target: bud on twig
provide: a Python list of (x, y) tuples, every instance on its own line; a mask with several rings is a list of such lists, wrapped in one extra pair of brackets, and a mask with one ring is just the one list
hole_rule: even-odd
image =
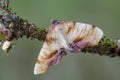
[(10, 49), (11, 45), (11, 41), (4, 41), (2, 46), (2, 50), (9, 52), (7, 51)]

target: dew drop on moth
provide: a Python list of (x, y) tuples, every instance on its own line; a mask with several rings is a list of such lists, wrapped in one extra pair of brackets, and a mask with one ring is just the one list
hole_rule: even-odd
[(84, 48), (88, 46), (92, 46), (97, 45), (97, 44), (99, 41), (103, 36), (103, 31), (99, 28), (93, 25), (89, 24), (82, 23), (70, 21), (62, 21), (54, 20), (50, 23), (52, 23), (50, 27), (49, 28), (48, 34), (47, 35), (40, 52), (37, 59), (37, 62), (35, 63), (34, 72), (35, 75), (38, 74), (46, 72), (51, 65), (59, 63), (62, 57), (67, 54), (65, 51), (66, 50), (68, 50), (72, 52), (78, 52), (82, 50)]

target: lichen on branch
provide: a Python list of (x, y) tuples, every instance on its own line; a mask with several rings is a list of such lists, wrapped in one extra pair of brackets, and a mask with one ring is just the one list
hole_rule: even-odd
[(2, 3), (0, 3), (5, 5), (1, 6), (0, 7), (0, 32), (1, 36), (0, 40), (2, 41), (3, 40), (7, 40), (12, 41), (14, 39), (18, 39), (24, 36), (28, 37), (26, 38), (30, 38), (32, 39), (36, 38), (41, 41), (45, 40), (45, 36), (47, 32), (44, 28), (38, 28), (33, 24), (29, 24), (28, 21), (23, 19), (16, 15), (16, 13), (12, 13), (8, 6), (9, 3), (8, 0), (6, 0)]
[(39, 28), (37, 27), (33, 24), (29, 24), (28, 21), (23, 19), (16, 15), (16, 13), (12, 13), (10, 8), (9, 7), (9, 0), (2, 0), (2, 1), (0, 0), (0, 42), (3, 43), (6, 41), (13, 41), (15, 38), (16, 40), (23, 37), (23, 36), (27, 36), (25, 37), (32, 39), (37, 39), (41, 41), (44, 41), (47, 33), (47, 30), (43, 28)]
[(90, 47), (92, 46), (89, 46), (83, 49), (82, 52), (86, 53), (87, 52), (95, 54), (103, 55), (112, 57), (119, 56), (120, 56), (120, 48), (119, 48), (117, 43), (120, 43), (118, 42), (115, 43), (113, 40), (107, 38), (107, 37), (104, 36), (99, 42), (96, 46)]

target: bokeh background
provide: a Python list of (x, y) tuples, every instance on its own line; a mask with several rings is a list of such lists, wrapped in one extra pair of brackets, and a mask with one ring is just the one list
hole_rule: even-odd
[[(120, 58), (116, 57), (117, 58), (112, 58), (105, 56), (94, 55), (88, 54), (81, 54), (83, 53), (77, 54), (70, 54), (64, 57), (63, 58), (61, 62), (57, 65), (53, 66), (49, 69), (47, 73), (35, 76), (33, 73), (33, 68), (39, 52), (43, 43), (37, 40), (31, 40), (24, 38), (15, 41), (16, 44), (14, 48), (7, 54), (0, 50), (0, 80), (120, 80)], [(10, 5), (12, 9), (13, 12), (15, 12), (21, 17), (28, 20), (30, 23), (34, 23), (39, 27), (44, 27), (47, 29), (50, 24), (50, 20), (52, 19), (65, 20), (69, 20), (87, 23), (92, 24), (94, 24), (100, 27), (104, 32), (106, 36), (112, 39), (115, 39), (120, 38), (120, 0), (10, 0)]]

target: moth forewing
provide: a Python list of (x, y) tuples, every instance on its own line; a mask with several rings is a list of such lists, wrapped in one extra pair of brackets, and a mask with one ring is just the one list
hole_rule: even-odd
[(79, 28), (79, 32), (80, 30), (79, 34), (80, 32), (79, 37), (79, 39), (77, 36), (78, 40), (79, 40), (89, 43), (89, 45), (92, 45), (90, 46), (95, 45), (96, 45), (102, 37), (103, 35), (103, 33), (101, 29), (93, 25), (82, 23), (76, 23)]
[(60, 43), (62, 42), (58, 41), (60, 40), (58, 39), (63, 37), (59, 35), (61, 33), (57, 32), (59, 33), (56, 32), (59, 30), (52, 28), (51, 27), (48, 33), (45, 41), (43, 45), (39, 54), (38, 59), (35, 65), (34, 72), (34, 74), (38, 74), (46, 72), (49, 66), (51, 56), (52, 58), (53, 56), (53, 55), (57, 53), (61, 46)]

